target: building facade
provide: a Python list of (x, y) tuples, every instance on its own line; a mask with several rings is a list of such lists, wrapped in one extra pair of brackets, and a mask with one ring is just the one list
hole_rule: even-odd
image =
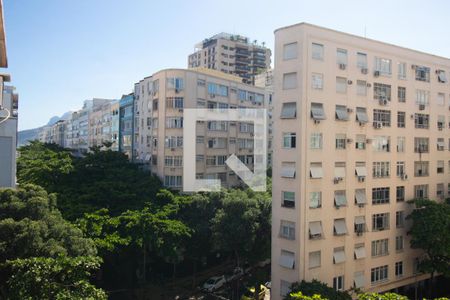
[(134, 133), (134, 102), (135, 102), (133, 94), (129, 94), (121, 98), (119, 102), (120, 107), (119, 112), (119, 151), (125, 154), (131, 160), (133, 160), (133, 155), (134, 151), (133, 147)]
[(271, 61), (271, 51), (263, 45), (259, 45), (256, 40), (251, 42), (249, 38), (238, 35), (234, 35), (226, 33), (219, 33), (210, 38), (206, 39), (195, 46), (195, 52), (188, 57), (188, 64), (189, 68), (193, 68), (200, 67), (217, 70), (228, 74), (232, 74), (241, 77), (243, 82), (249, 84), (254, 84), (256, 75), (269, 68)]
[(419, 250), (411, 249), (407, 233), (409, 225), (405, 218), (413, 208), (405, 201), (418, 197), (441, 200), (450, 192), (450, 171), (449, 148), (450, 141), (449, 84), (450, 60), (408, 49), (302, 23), (275, 30), (275, 61), (274, 88), (276, 100), (274, 108), (274, 134), (272, 229), (272, 299), (281, 299), (289, 290), (291, 282), (318, 279), (339, 290), (347, 290), (353, 287), (380, 292), (406, 286), (430, 276), (417, 273), (417, 263), (423, 255)]
[(274, 101), (273, 97), (274, 91), (274, 82), (273, 69), (269, 69), (255, 76), (255, 86), (261, 87), (266, 90), (267, 97), (266, 102), (268, 121), (268, 130), (267, 153), (267, 163), (269, 167), (272, 167), (273, 147), (272, 149), (273, 137), (273, 111)]

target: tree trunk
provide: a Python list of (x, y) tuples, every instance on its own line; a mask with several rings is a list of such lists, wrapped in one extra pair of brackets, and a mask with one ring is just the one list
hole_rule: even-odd
[(236, 250), (234, 251), (236, 260), (237, 267), (240, 267), (240, 263), (238, 251)]
[(177, 266), (176, 262), (173, 262), (173, 270), (172, 279), (175, 280), (176, 272), (176, 264)]

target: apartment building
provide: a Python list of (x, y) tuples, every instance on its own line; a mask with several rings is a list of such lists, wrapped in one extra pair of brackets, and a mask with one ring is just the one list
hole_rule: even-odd
[(273, 69), (268, 69), (263, 72), (255, 76), (255, 86), (261, 87), (265, 89), (268, 97), (266, 103), (268, 119), (268, 131), (267, 152), (267, 163), (268, 167), (272, 167), (272, 161), (273, 151), (272, 147), (273, 139), (273, 102), (274, 86)]
[[(264, 89), (241, 83), (241, 78), (213, 70), (199, 68), (197, 69), (168, 69), (159, 71), (141, 81), (135, 85), (135, 95), (139, 118), (136, 124), (139, 128), (138, 140), (139, 144), (137, 152), (141, 162), (150, 164), (151, 171), (161, 179), (165, 186), (177, 189), (182, 189), (183, 159), (183, 108), (221, 109), (234, 108), (265, 108), (267, 96)], [(231, 154), (235, 153), (241, 161), (251, 168), (253, 164), (253, 125), (249, 123), (217, 121), (197, 122), (196, 129), (196, 170), (192, 170), (192, 175), (199, 179), (220, 179), (223, 186), (228, 187), (242, 184), (237, 175), (226, 166), (225, 161)]]
[(108, 142), (113, 143), (114, 139), (112, 132), (115, 131), (116, 133), (116, 141), (118, 137), (117, 133), (119, 129), (118, 125), (118, 117), (116, 117), (117, 121), (114, 125), (118, 127), (114, 129), (112, 120), (115, 115), (113, 114), (118, 114), (118, 109), (115, 110), (111, 107), (118, 102), (114, 100), (110, 100), (92, 108), (92, 112), (89, 116), (90, 130), (89, 139), (89, 143), (90, 147), (103, 146), (103, 144)]
[(243, 82), (247, 84), (254, 84), (256, 75), (269, 68), (271, 61), (271, 50), (265, 47), (264, 42), (260, 45), (256, 40), (252, 42), (249, 38), (238, 35), (223, 33), (219, 33), (195, 45), (195, 52), (188, 57), (188, 64), (189, 68), (195, 68), (200, 67), (217, 70), (228, 74), (232, 74), (241, 77)]
[(275, 30), (275, 56), (274, 87), (276, 101), (274, 109), (274, 135), (272, 247), (272, 299), (280, 299), (289, 292), (290, 284), (295, 281), (318, 279), (339, 290), (347, 290), (353, 287), (380, 292), (406, 286), (430, 277), (417, 272), (417, 262), (423, 257), (421, 251), (411, 249), (407, 232), (409, 225), (405, 218), (412, 208), (406, 201), (419, 196), (439, 200), (450, 192), (450, 111), (449, 59), (307, 24), (302, 23)]
[(133, 155), (134, 151), (133, 147), (134, 133), (134, 106), (135, 100), (133, 94), (128, 94), (130, 95), (125, 95), (120, 99), (119, 104), (119, 151), (125, 154), (131, 160), (133, 160)]

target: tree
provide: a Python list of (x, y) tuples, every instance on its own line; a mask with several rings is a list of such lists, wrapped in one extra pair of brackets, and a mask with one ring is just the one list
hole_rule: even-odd
[(394, 293), (387, 293), (383, 294), (373, 293), (365, 293), (361, 294), (358, 294), (358, 300), (408, 300), (408, 297), (404, 296)]
[(426, 254), (419, 263), (419, 269), (423, 272), (430, 273), (432, 284), (434, 280), (434, 273), (441, 273), (445, 276), (450, 276), (450, 205), (447, 203), (441, 203), (426, 199), (415, 199), (410, 202), (416, 207), (407, 218), (413, 222), (411, 228), (408, 233), (411, 237), (411, 248), (418, 249), (422, 249)]
[(31, 141), (29, 145), (23, 146), (18, 149), (20, 154), (17, 161), (17, 179), (20, 184), (30, 183), (39, 185), (48, 190), (53, 190), (63, 176), (69, 173), (73, 170), (73, 164), (72, 157), (69, 151), (55, 144), (45, 144), (38, 141)]
[[(323, 299), (344, 300), (350, 300), (353, 298), (346, 292), (338, 291), (317, 280), (313, 280), (312, 282), (307, 282), (303, 280), (303, 281), (292, 284), (291, 289), (291, 294), (284, 298), (287, 300), (302, 299), (309, 299), (307, 298), (296, 298), (296, 293), (301, 292), (301, 296), (307, 296), (312, 297), (315, 295), (320, 295)], [(311, 299), (317, 299), (316, 297)]]
[(9, 261), (4, 265), (10, 269), (12, 274), (8, 282), (8, 286), (7, 293), (8, 299), (75, 299), (107, 299), (105, 292), (90, 284), (88, 280), (92, 272), (99, 268), (101, 259), (97, 257), (72, 257), (60, 256), (55, 258), (50, 258), (38, 257)]

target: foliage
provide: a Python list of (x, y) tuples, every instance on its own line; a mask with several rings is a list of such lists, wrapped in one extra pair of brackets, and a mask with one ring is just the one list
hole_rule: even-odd
[(79, 256), (84, 255), (96, 255), (96, 249), (93, 241), (84, 237), (82, 231), (75, 226), (64, 220), (59, 212), (56, 208), (56, 203), (55, 196), (48, 193), (40, 187), (33, 185), (26, 184), (17, 190), (7, 189), (0, 190), (0, 263), (8, 259), (25, 258), (37, 256), (55, 257), (59, 255)]
[(409, 233), (411, 236), (411, 247), (415, 249), (423, 249), (426, 254), (419, 263), (419, 269), (423, 272), (434, 274), (438, 272), (446, 276), (450, 276), (450, 205), (446, 203), (441, 203), (426, 199), (416, 199), (411, 202), (415, 205), (415, 210), (406, 218), (412, 220), (412, 225)]
[(327, 298), (321, 298), (323, 297), (317, 294), (312, 295), (314, 296), (307, 296), (302, 294), (302, 292), (296, 292), (294, 293), (290, 293), (289, 297), (291, 297), (288, 299), (299, 300), (324, 300)]
[(73, 163), (71, 155), (69, 151), (54, 144), (44, 144), (38, 141), (31, 141), (29, 145), (23, 146), (18, 149), (20, 154), (17, 161), (17, 179), (20, 184), (31, 183), (39, 185), (48, 190), (53, 190), (63, 176), (70, 173), (73, 169)]
[[(307, 282), (303, 280), (303, 281), (292, 284), (291, 289), (291, 294), (284, 298), (288, 300), (301, 299), (309, 299), (307, 298), (295, 298), (295, 293), (301, 292), (302, 295), (312, 297), (315, 295), (321, 295), (322, 299), (345, 300), (352, 300), (351, 296), (346, 292), (338, 291), (317, 280), (313, 280), (312, 282)], [(291, 295), (294, 294), (294, 296)]]
[(361, 294), (358, 294), (358, 300), (408, 300), (408, 297), (404, 296), (394, 293), (386, 293), (382, 294), (374, 293), (365, 293)]
[(48, 258), (38, 257), (23, 259), (18, 259), (6, 262), (6, 267), (11, 269), (12, 275), (8, 281), (8, 299), (63, 299), (107, 299), (105, 292), (89, 283), (88, 279), (93, 271), (99, 268), (101, 259), (97, 257), (69, 257), (62, 256), (54, 258)]

